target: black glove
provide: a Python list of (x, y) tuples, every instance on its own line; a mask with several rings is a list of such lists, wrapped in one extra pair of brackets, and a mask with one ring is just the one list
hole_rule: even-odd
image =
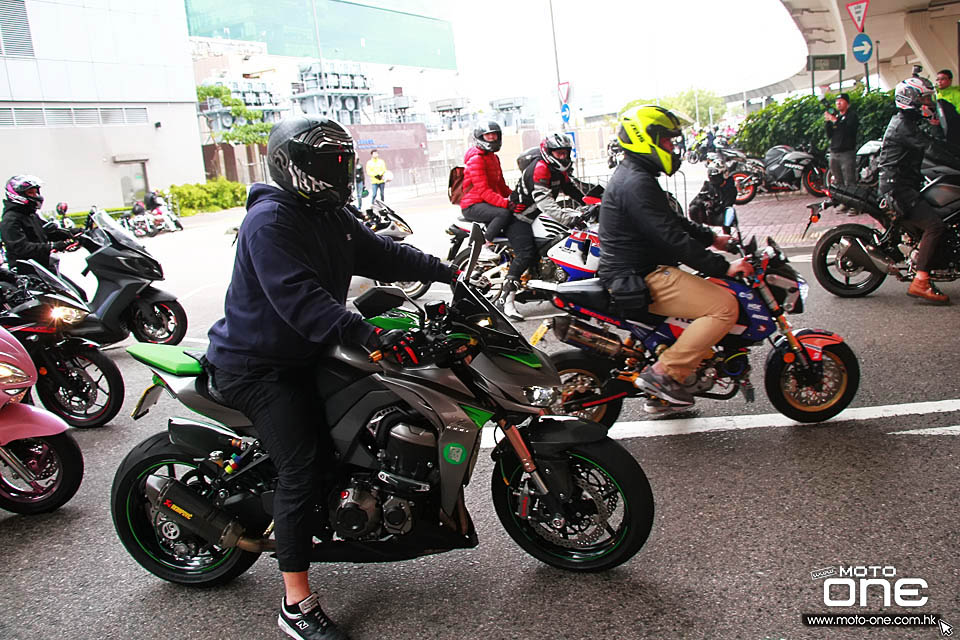
[(50, 243), (51, 250), (63, 251), (73, 242), (69, 240), (60, 240), (55, 242)]
[(423, 338), (421, 333), (405, 331), (399, 329), (385, 330), (377, 330), (376, 337), (377, 346), (384, 356), (392, 359), (400, 365), (419, 365), (423, 359)]
[(587, 227), (587, 223), (583, 215), (582, 215), (575, 218), (570, 224), (571, 228), (578, 229), (584, 229)]

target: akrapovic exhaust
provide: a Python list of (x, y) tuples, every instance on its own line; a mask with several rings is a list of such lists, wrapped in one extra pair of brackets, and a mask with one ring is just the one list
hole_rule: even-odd
[(145, 486), (145, 495), (152, 505), (168, 519), (194, 534), (222, 548), (237, 547), (245, 551), (256, 552), (269, 551), (275, 549), (275, 542), (265, 539), (256, 539), (243, 536), (244, 530), (242, 525), (231, 515), (197, 494), (184, 484), (174, 479), (151, 476), (147, 480)]

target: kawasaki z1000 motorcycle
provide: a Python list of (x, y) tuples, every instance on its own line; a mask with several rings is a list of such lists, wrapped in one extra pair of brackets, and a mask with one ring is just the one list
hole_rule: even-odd
[[(532, 347), (468, 280), (482, 245), (482, 234), (477, 227), (471, 237), (474, 250), (469, 268), (456, 285), (452, 303), (436, 302), (415, 313), (394, 310), (407, 299), (398, 288), (375, 288), (357, 299), (356, 306), (375, 326), (418, 328), (430, 363), (404, 367), (355, 347), (333, 346), (317, 368), (317, 392), (322, 399), (338, 462), (324, 495), (318, 496), (313, 561), (377, 562), (402, 560), (479, 544), (464, 502), (463, 488), (470, 480), (480, 451), (481, 427), (490, 422), (506, 435), (493, 450), (492, 498), (498, 518), (511, 537), (528, 553), (550, 565), (576, 571), (601, 571), (628, 561), (643, 545), (653, 524), (653, 496), (640, 465), (596, 423), (541, 416), (542, 408), (552, 404), (559, 378), (547, 355)], [(137, 344), (127, 350), (154, 371), (155, 385), (146, 391), (133, 416), (143, 416), (164, 389), (205, 420), (170, 418), (167, 432), (151, 436), (126, 455), (114, 478), (111, 500), (114, 525), (125, 548), (146, 569), (165, 580), (190, 585), (222, 584), (246, 571), (262, 552), (276, 548), (270, 536), (276, 471), (248, 418), (213, 399), (200, 363), (180, 347)]]
[[(840, 335), (827, 331), (807, 329), (794, 330), (787, 321), (786, 313), (802, 313), (808, 287), (773, 240), (761, 251), (753, 238), (742, 250), (756, 271), (749, 283), (725, 278), (708, 278), (735, 296), (741, 308), (737, 324), (705, 357), (699, 367), (684, 384), (693, 396), (723, 400), (742, 392), (749, 403), (754, 400), (748, 349), (768, 339), (773, 346), (766, 359), (764, 385), (768, 398), (778, 411), (797, 422), (819, 422), (837, 415), (849, 405), (857, 391), (860, 375), (857, 357)], [(673, 344), (691, 322), (685, 319), (652, 315), (628, 319), (620, 315), (597, 279), (559, 285), (531, 282), (529, 286), (549, 291), (555, 306), (570, 314), (545, 321), (530, 340), (536, 345), (552, 327), (560, 341), (578, 348), (550, 355), (562, 378), (561, 395), (551, 409), (612, 426), (621, 412), (623, 399), (644, 395), (634, 383), (644, 367), (655, 362), (661, 352)], [(648, 397), (643, 410), (653, 415), (685, 409)], [(627, 331), (625, 340), (613, 330)]]

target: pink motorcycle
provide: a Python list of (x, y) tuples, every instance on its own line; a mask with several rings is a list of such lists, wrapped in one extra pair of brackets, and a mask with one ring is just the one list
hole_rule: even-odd
[(81, 450), (71, 435), (67, 432), (68, 426), (63, 420), (48, 411), (20, 402), (37, 380), (37, 371), (25, 348), (6, 330), (0, 327), (0, 508), (16, 513), (29, 515), (50, 512), (60, 507), (74, 496), (82, 481), (84, 466)]

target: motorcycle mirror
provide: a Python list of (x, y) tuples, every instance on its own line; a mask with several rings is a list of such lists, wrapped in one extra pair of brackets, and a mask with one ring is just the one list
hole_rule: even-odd
[(385, 312), (400, 306), (409, 300), (403, 290), (397, 287), (376, 287), (365, 292), (354, 300), (354, 304), (356, 307), (365, 318), (375, 317)]
[(737, 226), (737, 218), (735, 208), (732, 206), (728, 206), (724, 213), (724, 226), (730, 227)]
[(476, 266), (480, 252), (484, 243), (484, 237), (479, 224), (473, 223), (471, 231), (469, 241), (471, 248), (470, 258), (466, 269), (463, 275), (465, 280), (469, 280)]

